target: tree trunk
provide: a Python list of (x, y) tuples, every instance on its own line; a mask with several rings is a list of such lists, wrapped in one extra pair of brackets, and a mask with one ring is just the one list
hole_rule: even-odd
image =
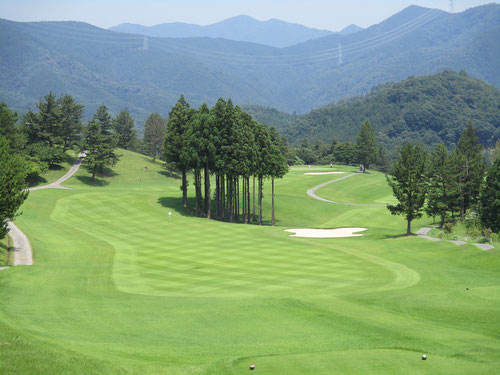
[(227, 181), (228, 189), (227, 193), (228, 199), (228, 217), (230, 222), (233, 222), (234, 220), (234, 178), (230, 176), (227, 176)]
[(225, 176), (223, 173), (221, 176), (221, 212), (222, 220), (226, 221), (226, 198), (225, 200), (226, 194), (225, 180)]
[(243, 199), (242, 204), (242, 208), (243, 220), (244, 224), (247, 224), (246, 207), (246, 179), (247, 178), (243, 177), (242, 182), (243, 183), (242, 188), (242, 197)]
[(239, 177), (237, 177), (235, 178), (236, 196), (236, 220), (239, 221), (240, 207), (240, 190), (239, 181)]
[(259, 175), (258, 180), (258, 219), (259, 225), (262, 225), (262, 190), (263, 180), (262, 182), (263, 177)]
[(205, 166), (205, 173), (204, 171), (205, 177), (205, 210), (207, 218), (210, 219), (211, 213), (211, 202), (210, 181), (210, 173), (208, 163)]
[(250, 222), (250, 211), (251, 213), (250, 204), (251, 200), (250, 195), (250, 177), (248, 177), (246, 178), (247, 190), (247, 197), (246, 195), (247, 203), (247, 218), (249, 224)]
[(253, 221), (256, 221), (256, 205), (255, 184), (255, 180), (256, 178), (254, 174), (253, 179)]
[(219, 175), (220, 174), (216, 173), (216, 193), (215, 191), (216, 199), (216, 219), (220, 219), (220, 202), (219, 204), (220, 198), (220, 186)]
[(409, 219), (407, 219), (407, 235), (411, 235), (411, 220)]
[(93, 171), (91, 181), (93, 182), (95, 181), (95, 177), (97, 169), (97, 165), (94, 164), (92, 171)]
[(275, 224), (275, 204), (274, 187), (274, 177), (272, 177), (272, 226), (276, 225)]
[(185, 209), (187, 206), (187, 183), (186, 172), (185, 168), (182, 168), (182, 183), (183, 201), (183, 205)]

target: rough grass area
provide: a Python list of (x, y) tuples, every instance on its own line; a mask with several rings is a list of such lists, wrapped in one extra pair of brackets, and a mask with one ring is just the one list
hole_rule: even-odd
[(11, 266), (13, 262), (13, 255), (11, 251), (10, 250), (10, 238), (6, 237), (0, 240), (0, 267), (4, 267)]
[[(385, 207), (356, 207), (326, 203), (310, 198), (305, 191), (338, 175), (305, 176), (308, 167), (296, 167), (276, 185), (278, 227), (223, 223), (192, 217), (192, 208), (181, 207), (180, 179), (165, 172), (160, 162), (153, 163), (147, 157), (121, 150), (121, 160), (109, 177), (99, 177), (100, 184), (89, 184), (87, 171), (82, 170), (65, 184), (75, 190), (39, 190), (31, 193), (16, 223), (27, 233), (34, 248), (35, 266), (16, 267), (0, 272), (0, 373), (5, 374), (234, 374), (247, 373), (251, 362), (261, 374), (450, 374), (492, 374), (500, 366), (500, 250), (483, 251), (471, 245), (458, 246), (445, 241), (436, 243), (413, 236), (402, 236), (406, 228), (404, 219), (390, 215)], [(331, 184), (331, 198), (343, 196), (347, 202), (374, 202), (391, 194), (381, 183), (384, 175), (374, 172), (346, 179), (342, 185)], [(309, 228), (367, 227), (363, 237), (323, 239), (289, 237), (284, 228)], [(270, 183), (265, 184), (266, 222), (270, 212)], [(376, 186), (377, 195), (371, 200), (367, 191), (358, 190), (359, 185)], [(432, 221), (426, 218), (414, 223), (414, 231)], [(310, 168), (317, 171), (332, 171), (328, 168)], [(425, 352), (428, 361), (420, 360)]]

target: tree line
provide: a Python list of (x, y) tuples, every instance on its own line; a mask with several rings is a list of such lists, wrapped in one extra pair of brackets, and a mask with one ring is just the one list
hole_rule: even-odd
[[(411, 222), (415, 219), (420, 218), (424, 212), (431, 217), (439, 217), (441, 227), (457, 218), (461, 221), (467, 220), (467, 213), (477, 214), (484, 228), (497, 233), (500, 229), (500, 158), (497, 154), (494, 164), (489, 169), (472, 122), (469, 122), (459, 139), (456, 147), (449, 151), (445, 144), (439, 144), (430, 152), (421, 144), (408, 143), (401, 148), (392, 168), (391, 176), (385, 175), (399, 204), (386, 206), (392, 215), (403, 215), (407, 222), (407, 234), (411, 234)], [(497, 142), (497, 150), (500, 150), (500, 142)]]

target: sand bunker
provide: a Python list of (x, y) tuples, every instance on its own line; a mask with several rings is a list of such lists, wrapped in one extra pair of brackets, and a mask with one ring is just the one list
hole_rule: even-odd
[(322, 175), (339, 174), (343, 174), (347, 172), (334, 171), (332, 172), (309, 172), (304, 174), (307, 175)]
[(284, 230), (288, 232), (295, 234), (290, 236), (293, 237), (319, 238), (333, 238), (352, 237), (363, 236), (363, 234), (354, 234), (355, 232), (359, 232), (367, 230), (367, 228), (338, 228), (336, 229), (290, 229)]

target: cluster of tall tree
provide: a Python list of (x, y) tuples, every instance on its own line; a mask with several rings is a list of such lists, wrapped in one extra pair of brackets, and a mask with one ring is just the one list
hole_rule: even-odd
[[(196, 197), (196, 214), (232, 222), (240, 220), (248, 224), (252, 219), (262, 225), (262, 204), (264, 179), (271, 178), (272, 184), (272, 222), (274, 226), (274, 179), (283, 177), (289, 171), (286, 159), (281, 150), (280, 138), (275, 130), (253, 120), (251, 116), (229, 100), (219, 99), (211, 109), (205, 104), (193, 110), (182, 95), (169, 114), (165, 137), (163, 158), (177, 168), (182, 176), (181, 189), (183, 193), (183, 205), (187, 207), (187, 172), (193, 170)], [(214, 190), (215, 215), (212, 211), (212, 190)], [(256, 180), (258, 192), (257, 202), (258, 210), (256, 215), (256, 201), (255, 192)], [(215, 190), (211, 185), (211, 176), (215, 177)]]
[[(422, 144), (415, 144), (408, 143), (401, 148), (398, 159), (394, 163), (391, 177), (386, 176), (395, 196), (399, 203), (395, 205), (388, 205), (389, 211), (393, 214), (403, 215), (407, 221), (407, 234), (411, 233), (411, 220), (421, 217), (424, 212), (433, 217), (440, 217), (441, 227), (448, 220), (458, 216), (461, 221), (465, 219), (467, 212), (473, 210), (485, 217), (494, 217), (500, 222), (499, 209), (492, 209), (496, 204), (494, 199), (489, 203), (487, 198), (481, 200), (481, 196), (485, 197), (498, 195), (499, 187), (498, 179), (494, 182), (498, 165), (497, 160), (488, 175), (488, 180), (484, 180), (487, 169), (487, 164), (473, 126), (470, 121), (459, 139), (457, 146), (451, 151), (443, 144), (438, 144), (430, 154)], [(487, 218), (482, 222), (488, 227), (497, 229), (499, 225), (492, 225), (493, 220)]]

